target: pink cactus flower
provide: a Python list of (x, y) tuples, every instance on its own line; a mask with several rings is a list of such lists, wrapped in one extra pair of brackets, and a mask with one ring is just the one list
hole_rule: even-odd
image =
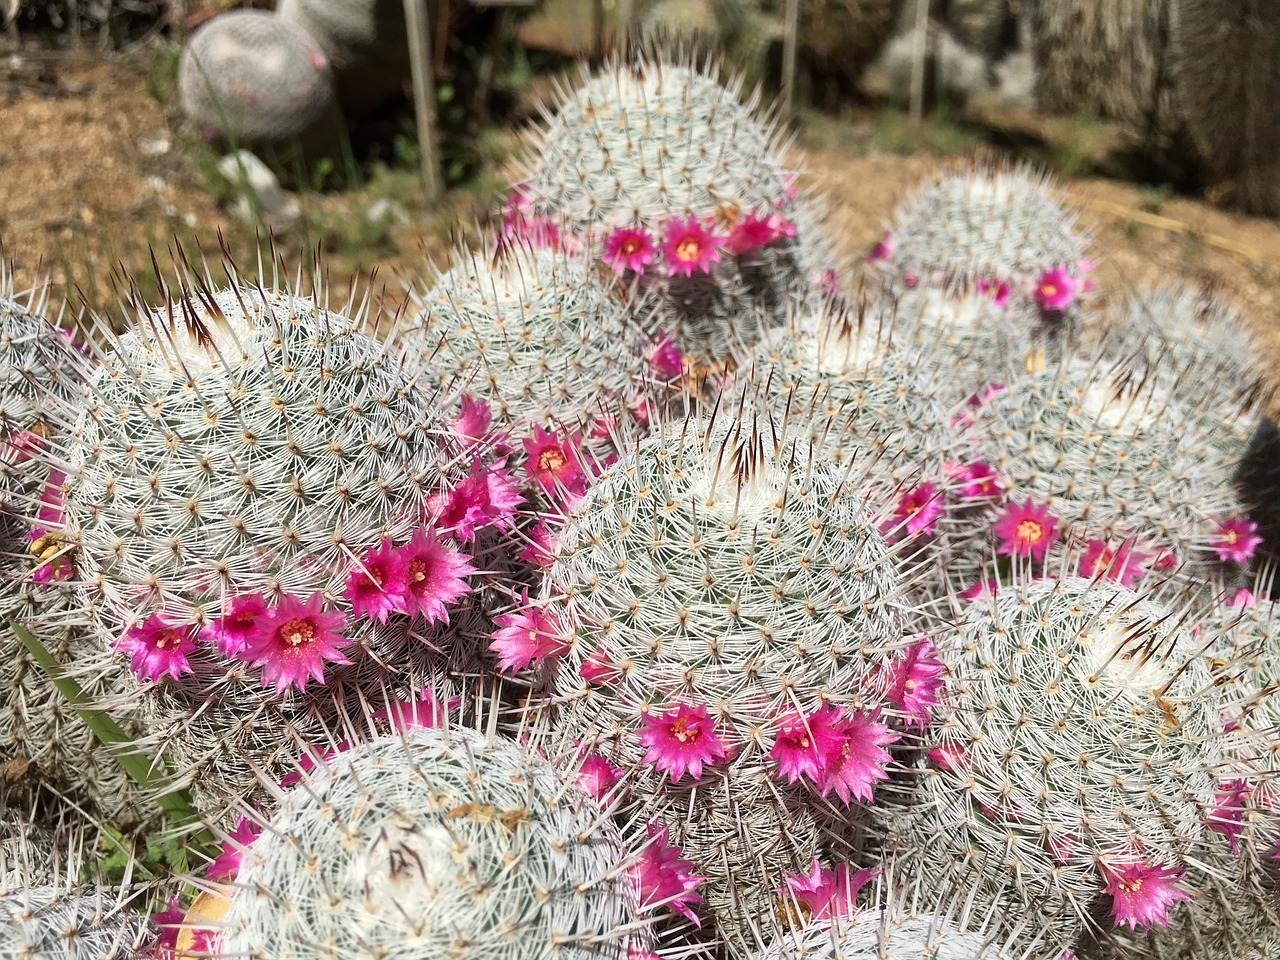
[(1190, 895), (1173, 885), (1180, 878), (1181, 872), (1177, 867), (1164, 867), (1134, 861), (1102, 866), (1105, 882), (1105, 892), (1113, 898), (1112, 913), (1116, 927), (1126, 923), (1133, 929), (1155, 925), (1168, 926), (1167, 908), (1180, 901), (1191, 899)]
[(948, 476), (958, 497), (964, 501), (990, 500), (1000, 496), (1001, 489), (998, 474), (992, 466), (981, 460), (968, 464), (948, 462)]
[(1243, 830), (1243, 825), (1247, 804), (1252, 792), (1249, 783), (1243, 779), (1235, 779), (1225, 783), (1215, 796), (1214, 807), (1208, 819), (1209, 828), (1220, 833), (1229, 840), (1233, 854), (1239, 854), (1239, 837)]
[(238, 873), (244, 853), (254, 842), (261, 833), (260, 825), (241, 816), (238, 820), (235, 828), (221, 843), (221, 852), (209, 864), (206, 870), (207, 879), (214, 882), (227, 883), (234, 881)]
[(866, 261), (872, 263), (886, 263), (892, 260), (896, 250), (896, 243), (890, 230), (884, 230), (881, 239), (874, 244), (865, 257)]
[(1225, 605), (1232, 608), (1249, 608), (1256, 605), (1256, 598), (1253, 592), (1247, 588), (1237, 588), (1230, 598), (1225, 601)]
[(1136, 549), (1132, 539), (1127, 539), (1118, 547), (1112, 549), (1104, 539), (1089, 539), (1086, 544), (1086, 549), (1080, 560), (1079, 573), (1082, 577), (1099, 578), (1119, 583), (1127, 588), (1132, 586), (1148, 572), (1144, 565), (1152, 556)]
[(847, 864), (839, 864), (833, 869), (824, 868), (815, 857), (807, 873), (786, 873), (786, 886), (777, 888), (775, 892), (792, 897), (807, 912), (807, 919), (813, 921), (832, 920), (856, 915), (856, 897), (859, 890), (881, 871), (874, 869), (859, 869), (851, 873)]
[(1050, 270), (1044, 271), (1036, 282), (1032, 296), (1044, 309), (1056, 311), (1065, 310), (1076, 299), (1078, 283), (1067, 271), (1066, 266), (1057, 266)]
[(1179, 566), (1179, 560), (1176, 553), (1172, 549), (1167, 547), (1163, 547), (1158, 550), (1151, 564), (1151, 569), (1163, 572), (1175, 569)]
[(902, 495), (899, 499), (892, 518), (887, 521), (881, 532), (893, 539), (899, 539), (904, 531), (910, 537), (926, 535), (932, 532), (937, 520), (944, 512), (944, 501), (942, 492), (931, 482), (925, 481)]
[(1011, 502), (1006, 505), (1001, 515), (992, 526), (992, 531), (1001, 541), (996, 548), (996, 554), (1013, 556), (1028, 555), (1037, 560), (1043, 560), (1050, 545), (1059, 538), (1054, 531), (1059, 519), (1050, 515), (1046, 506), (1035, 505), (1029, 497), (1021, 506)]
[(817, 786), (822, 796), (827, 796), (833, 789), (842, 802), (848, 805), (854, 799), (870, 801), (874, 782), (888, 778), (886, 767), (892, 758), (883, 746), (900, 739), (900, 735), (890, 730), (886, 724), (878, 722), (876, 713), (858, 711), (852, 714), (844, 712), (834, 728), (841, 737), (840, 744), (822, 753)]
[(643, 760), (667, 775), (672, 783), (680, 782), (686, 771), (696, 780), (701, 780), (704, 764), (724, 759), (727, 755), (726, 747), (714, 730), (714, 725), (705, 705), (691, 706), (680, 704), (660, 715), (645, 713), (641, 716), (644, 728), (639, 733), (639, 743), (648, 749)]
[(269, 617), (267, 602), (260, 592), (235, 596), (223, 616), (205, 627), (200, 639), (217, 644), (219, 652), (226, 657), (233, 657), (239, 654), (260, 627)]
[(927, 757), (937, 768), (950, 772), (957, 772), (963, 769), (968, 761), (968, 755), (966, 747), (961, 744), (945, 744), (928, 751)]
[(679, 377), (683, 374), (683, 357), (679, 348), (664, 329), (658, 329), (654, 347), (650, 350), (648, 358), (650, 365), (658, 376), (664, 379), (671, 379)]
[(193, 628), (188, 624), (168, 624), (156, 614), (152, 614), (142, 625), (129, 628), (115, 644), (117, 650), (130, 654), (130, 668), (135, 675), (148, 681), (158, 681), (162, 675), (167, 674), (176, 681), (184, 674), (193, 672), (186, 655), (194, 650), (196, 645), (192, 637)]
[(554, 496), (564, 491), (576, 496), (585, 492), (588, 481), (575, 449), (580, 445), (580, 436), (576, 434), (561, 440), (556, 433), (535, 425), (533, 429), (533, 436), (522, 440), (526, 456), (526, 474), (530, 481), (535, 483), (546, 492)]
[(655, 260), (656, 250), (650, 235), (643, 227), (617, 227), (607, 236), (604, 243), (603, 261), (620, 274), (626, 271), (640, 273)]
[(523, 500), (519, 492), (519, 486), (508, 469), (499, 465), (483, 468), (476, 464), (470, 477), (441, 494), (430, 497), (428, 504), (437, 530), (451, 534), (464, 543), (472, 542), (479, 531), (491, 527), (503, 532), (513, 526), (516, 509)]
[(1219, 523), (1215, 538), (1211, 545), (1222, 562), (1245, 566), (1254, 555), (1257, 547), (1263, 542), (1263, 538), (1257, 534), (1257, 524), (1246, 515), (1240, 515)]
[(839, 711), (835, 707), (818, 708), (804, 717), (795, 711), (783, 717), (777, 723), (774, 745), (769, 757), (777, 762), (779, 775), (786, 778), (787, 784), (793, 784), (803, 775), (817, 782), (823, 759), (841, 746), (842, 734), (837, 730)]
[(603, 647), (596, 647), (579, 668), (579, 675), (591, 685), (612, 686), (620, 682), (623, 677), (623, 672), (613, 657)]
[(176, 897), (170, 897), (166, 910), (150, 914), (150, 920), (160, 931), (149, 947), (148, 956), (154, 955), (160, 960), (173, 960), (177, 947), (177, 940), (186, 918), (185, 912), (181, 907), (181, 901)]
[(286, 593), (237, 656), (261, 668), (263, 687), (275, 682), (275, 691), (278, 696), (291, 686), (303, 691), (310, 677), (324, 685), (325, 662), (347, 665), (351, 663), (338, 649), (351, 643), (342, 633), (348, 616), (342, 611), (323, 611), (323, 594), (317, 590), (305, 602)]
[(576, 786), (597, 801), (605, 802), (612, 789), (621, 778), (622, 770), (610, 764), (604, 757), (597, 753), (589, 753), (582, 760), (576, 780)]
[(709, 272), (711, 264), (722, 260), (720, 251), (726, 238), (712, 232), (694, 214), (685, 218), (672, 218), (665, 223), (662, 251), (667, 264), (668, 275), (673, 276), (680, 274), (690, 278), (695, 272)]
[(545, 660), (563, 656), (570, 648), (571, 639), (553, 613), (543, 609), (528, 606), (527, 594), (523, 597), (524, 609), (497, 617), (494, 622), (499, 626), (491, 637), (490, 648), (499, 658), (499, 670), (513, 673)]
[(667, 907), (680, 913), (700, 928), (702, 923), (690, 906), (704, 900), (695, 890), (704, 882), (705, 878), (693, 872), (696, 866), (692, 861), (681, 859), (681, 848), (669, 843), (669, 829), (652, 822), (647, 825), (648, 842), (637, 861), (630, 867), (629, 874), (632, 886), (636, 890), (642, 911), (649, 912)]
[(834, 268), (827, 268), (810, 275), (810, 286), (829, 297), (836, 297), (840, 292), (840, 276)]
[(767, 245), (778, 238), (771, 221), (771, 215), (762, 215), (754, 210), (733, 225), (724, 244), (726, 251), (735, 256), (740, 256)]
[(908, 727), (917, 725), (921, 730), (932, 720), (932, 708), (939, 703), (939, 691), (944, 685), (943, 676), (946, 670), (946, 664), (937, 657), (933, 643), (925, 639), (912, 645), (893, 658), (884, 674), (885, 679), (883, 691), (884, 698), (895, 706)]
[(444, 544), (432, 527), (417, 527), (409, 541), (395, 551), (396, 560), (403, 570), (403, 611), (412, 616), (421, 616), (429, 623), (441, 622), (447, 624), (449, 620), (448, 607), (453, 605), (472, 589), (466, 578), (477, 572), (469, 558), (460, 551)]
[(957, 598), (967, 602), (971, 602), (985, 596), (994, 597), (998, 591), (999, 583), (996, 578), (987, 578), (972, 584), (957, 594)]
[(487, 401), (464, 394), (461, 399), (459, 414), (450, 421), (450, 430), (464, 442), (464, 448), (469, 449), (488, 439), (492, 418), (491, 407)]
[(406, 612), (407, 571), (403, 558), (388, 538), (383, 538), (377, 546), (368, 550), (362, 563), (347, 574), (345, 596), (355, 616), (367, 616), (385, 625), (390, 614)]
[(910, 271), (905, 271), (902, 276), (902, 283), (909, 289), (913, 289), (917, 287), (920, 281), (918, 275)]
[(417, 728), (437, 728), (442, 726), (448, 713), (458, 708), (462, 701), (459, 697), (450, 698), (446, 703), (441, 703), (432, 688), (426, 687), (412, 700), (403, 699), (395, 701), (387, 707), (372, 714), (371, 719), (376, 722), (386, 722), (393, 731), (404, 731)]
[(976, 281), (975, 288), (978, 295), (989, 294), (992, 302), (997, 308), (1004, 308), (1007, 304), (1011, 291), (1010, 285), (1004, 281), (992, 278), (980, 278)]
[(528, 541), (517, 555), (518, 559), (533, 566), (545, 569), (553, 565), (560, 553), (561, 548), (559, 543), (544, 520), (539, 520), (527, 533)]
[(768, 225), (771, 232), (770, 243), (783, 239), (788, 239), (796, 237), (798, 232), (796, 224), (775, 211), (768, 215)]

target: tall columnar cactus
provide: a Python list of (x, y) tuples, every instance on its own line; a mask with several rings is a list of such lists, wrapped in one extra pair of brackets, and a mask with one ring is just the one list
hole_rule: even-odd
[(714, 360), (758, 332), (737, 327), (757, 303), (776, 316), (813, 286), (831, 282), (824, 272), (836, 266), (811, 202), (796, 191), (775, 119), (760, 111), (758, 94), (743, 102), (739, 80), (724, 84), (714, 69), (641, 58), (633, 63), (615, 64), (576, 90), (563, 92), (530, 146), (526, 172), (513, 197), (516, 215), (562, 217), (569, 230), (589, 231), (592, 248), (611, 268), (652, 295), (680, 349)]
[(573, 775), (514, 742), (464, 729), (415, 728), (344, 748), (303, 775), (303, 782), (289, 791), (253, 842), (235, 847), (240, 859), (221, 928), (224, 955), (259, 952), (269, 956), (372, 958), (393, 955), (411, 960), (453, 955), (459, 957), (628, 958), (647, 948), (644, 864), (654, 859), (626, 849), (619, 831), (595, 800), (577, 786)]
[(184, 47), (179, 67), (178, 88), (184, 114), (203, 131), (245, 144), (275, 146), (317, 142), (334, 135), (338, 116), (334, 82), (329, 60), (315, 40), (302, 27), (264, 11), (242, 10), (220, 14), (199, 28)]
[(884, 810), (886, 846), (900, 861), (920, 864), (924, 887), (946, 892), (975, 864), (983, 864), (987, 875), (972, 884), (975, 908), (1051, 929), (1049, 945), (1068, 949), (1087, 925), (1146, 927), (1161, 925), (1201, 888), (1205, 859), (1228, 845), (1210, 815), (1228, 816), (1238, 805), (1220, 798), (1220, 774), (1227, 766), (1226, 735), (1209, 666), (1178, 613), (1118, 585), (1072, 577), (1019, 582), (969, 607), (953, 642), (943, 646), (948, 676), (928, 758), (918, 762), (907, 808)]
[(54, 535), (74, 550), (73, 580), (95, 608), (95, 630), (103, 650), (125, 654), (151, 708), (178, 716), (168, 744), (199, 792), (234, 797), (254, 781), (247, 766), (278, 763), (283, 731), (295, 722), (308, 730), (361, 689), (374, 702), (424, 683), (423, 669), (477, 670), (449, 610), (473, 588), (474, 558), (496, 527), (509, 527), (516, 497), (507, 471), (487, 462), (482, 443), (452, 433), (436, 396), (411, 386), (385, 347), (361, 331), (364, 316), (331, 312), (309, 297), (248, 283), (231, 269), (232, 284), (215, 292), (201, 282), (167, 293), (168, 303), (158, 310), (139, 309), (134, 328), (114, 339), (66, 409), (52, 456), (67, 470)]
[(863, 507), (863, 496), (842, 467), (812, 448), (788, 424), (733, 414), (746, 399), (722, 396), (717, 415), (667, 423), (626, 452), (593, 483), (559, 535), (561, 549), (538, 602), (509, 617), (492, 644), (508, 669), (549, 662), (564, 729), (619, 768), (627, 788), (657, 812), (707, 882), (702, 890), (720, 932), (735, 953), (748, 949), (753, 927), (772, 913), (784, 871), (806, 869), (819, 848), (822, 822), (843, 806), (869, 799), (890, 758), (883, 746), (897, 738), (884, 721), (899, 711), (892, 678), (910, 669), (903, 632), (902, 580), (895, 557)]

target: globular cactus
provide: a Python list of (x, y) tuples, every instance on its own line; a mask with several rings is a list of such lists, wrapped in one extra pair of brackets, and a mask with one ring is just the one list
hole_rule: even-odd
[(207, 22), (192, 34), (182, 52), (177, 85), (184, 114), (202, 131), (243, 145), (272, 146), (319, 143), (335, 135), (338, 116), (333, 76), (329, 61), (315, 40), (300, 26), (264, 11), (243, 10), (224, 13)]
[[(1087, 926), (1162, 926), (1199, 888), (1207, 856), (1227, 842), (1214, 828), (1210, 813), (1219, 807), (1220, 772), (1227, 767), (1226, 734), (1210, 667), (1176, 611), (1144, 599), (1123, 586), (1076, 577), (1047, 577), (1005, 586), (968, 607), (951, 642), (939, 645), (947, 665), (945, 693), (931, 733), (933, 747), (917, 766), (905, 807), (882, 806), (886, 852), (903, 862), (919, 864), (922, 889), (945, 892), (968, 883), (975, 908), (1045, 931), (1046, 947), (1069, 949)], [(964, 873), (980, 863), (985, 876), (967, 880)]]
[(276, 13), (281, 19), (295, 24), (311, 36), (332, 64), (341, 101), (348, 110), (367, 111), (376, 107), (402, 89), (410, 74), (409, 49), (404, 7), (401, 0), (281, 0)]
[(891, 758), (883, 746), (898, 737), (885, 722), (898, 706), (884, 690), (887, 676), (904, 667), (903, 582), (895, 557), (863, 507), (863, 496), (841, 466), (812, 448), (799, 429), (743, 411), (746, 397), (722, 396), (717, 414), (671, 421), (624, 453), (591, 485), (558, 534), (561, 548), (538, 600), (508, 618), (492, 643), (507, 669), (547, 664), (564, 729), (619, 768), (627, 788), (662, 819), (707, 882), (701, 889), (721, 935), (735, 953), (744, 950), (761, 918), (771, 914), (783, 871), (806, 868), (822, 839), (823, 820), (836, 815), (834, 794), (844, 806), (869, 799)]
[(339, 750), (302, 775), (304, 780), (285, 794), (252, 843), (235, 845), (240, 855), (234, 883), (220, 892), (230, 900), (219, 930), (225, 956), (262, 952), (266, 956), (373, 958), (393, 955), (410, 960), (444, 956), (498, 958), (608, 958), (622, 960), (647, 948), (642, 857), (624, 846), (622, 834), (594, 799), (577, 787), (573, 771), (561, 769), (514, 741), (469, 730), (416, 727)]
[(1007, 285), (1011, 296), (1037, 305), (1047, 322), (1070, 316), (1089, 284), (1085, 275), (1090, 266), (1082, 237), (1075, 227), (1076, 213), (1067, 206), (1059, 188), (1048, 177), (1025, 166), (956, 166), (923, 183), (895, 212), (882, 253), (885, 268), (904, 286), (961, 280)]
[(603, 262), (653, 297), (662, 322), (681, 349), (717, 362), (731, 348), (756, 336), (757, 330), (736, 328), (756, 304), (776, 315), (813, 286), (829, 282), (825, 272), (839, 265), (821, 233), (814, 203), (796, 193), (775, 119), (759, 111), (759, 95), (741, 101), (741, 80), (722, 83), (716, 70), (643, 57), (633, 63), (615, 64), (577, 90), (563, 92), (530, 145), (526, 172), (514, 195), (519, 208), (535, 216), (563, 217), (567, 229), (591, 232), (588, 239)]
[[(249, 284), (229, 265), (231, 284), (214, 292), (202, 279), (166, 293), (167, 305), (155, 311), (138, 305), (135, 328), (113, 339), (64, 411), (51, 456), (67, 471), (54, 535), (75, 552), (72, 580), (96, 610), (95, 629), (102, 651), (126, 654), (157, 726), (176, 738), (160, 746), (195, 758), (180, 771), (204, 795), (210, 817), (255, 781), (246, 764), (279, 764), (282, 733), (296, 723), (311, 732), (358, 689), (380, 700), (386, 687), (415, 689), (441, 669), (463, 674), (481, 669), (450, 610), (473, 589), (474, 559), (498, 528), (509, 529), (517, 496), (507, 471), (487, 461), (483, 442), (453, 434), (436, 395), (414, 388), (384, 346), (362, 331), (363, 313), (351, 303), (337, 313), (272, 281)], [(213, 741), (192, 742), (203, 729)]]

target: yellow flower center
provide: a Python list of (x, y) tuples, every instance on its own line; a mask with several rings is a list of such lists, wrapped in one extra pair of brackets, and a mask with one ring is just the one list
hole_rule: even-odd
[(1038, 521), (1030, 519), (1024, 519), (1017, 524), (1016, 531), (1016, 535), (1019, 540), (1029, 543), (1035, 543), (1042, 539), (1044, 534), (1044, 526)]
[(426, 578), (427, 565), (421, 559), (413, 559), (408, 566), (408, 576), (411, 581), (416, 582), (423, 582)]
[(630, 256), (638, 252), (642, 246), (640, 239), (636, 237), (628, 237), (622, 241), (620, 248), (621, 252), (626, 256)]
[(677, 718), (672, 725), (671, 730), (673, 736), (682, 743), (688, 743), (697, 740), (700, 735), (700, 729), (696, 727), (690, 729), (688, 724), (696, 718), (683, 715)]
[(1059, 291), (1057, 285), (1049, 282), (1047, 282), (1041, 285), (1041, 291), (1044, 297), (1048, 298), (1056, 296)]
[(292, 647), (297, 647), (303, 644), (312, 642), (315, 638), (315, 628), (309, 619), (296, 618), (285, 622), (279, 629), (279, 635), (283, 642)]
[(542, 473), (553, 473), (559, 470), (567, 460), (561, 449), (548, 448), (539, 453), (537, 461), (538, 471)]
[(156, 638), (155, 647), (160, 650), (164, 650), (172, 647), (176, 647), (180, 645), (182, 641), (182, 637), (176, 630), (165, 630)]
[(1121, 879), (1118, 884), (1119, 889), (1128, 894), (1135, 894), (1141, 890), (1143, 883), (1142, 877), (1133, 877), (1129, 878)]
[(697, 237), (691, 236), (687, 236), (679, 241), (676, 245), (675, 250), (677, 258), (686, 262), (697, 260), (700, 254), (701, 248), (701, 242)]

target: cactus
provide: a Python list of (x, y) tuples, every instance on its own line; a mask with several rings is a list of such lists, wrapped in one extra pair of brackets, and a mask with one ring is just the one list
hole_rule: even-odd
[(329, 61), (314, 39), (296, 24), (263, 11), (243, 10), (224, 13), (207, 22), (192, 34), (183, 50), (179, 68), (178, 87), (183, 112), (202, 131), (244, 144), (270, 146), (319, 143), (336, 131), (337, 111), (333, 77)]
[(774, 118), (759, 111), (759, 95), (740, 101), (741, 80), (722, 83), (715, 69), (642, 58), (631, 64), (615, 64), (577, 90), (562, 92), (559, 103), (530, 144), (525, 176), (515, 192), (519, 204), (534, 215), (564, 217), (571, 230), (591, 230), (589, 240), (605, 262), (653, 297), (664, 325), (682, 350), (714, 360), (757, 334), (756, 329), (736, 327), (756, 303), (775, 317), (838, 264), (821, 233), (815, 205), (795, 193)]
[(1206, 857), (1227, 841), (1215, 832), (1208, 813), (1218, 807), (1219, 776), (1225, 766), (1225, 734), (1208, 665), (1175, 613), (1118, 585), (1067, 577), (1035, 579), (999, 589), (993, 599), (973, 604), (960, 621), (956, 640), (944, 648), (949, 677), (928, 760), (919, 761), (911, 806), (884, 811), (887, 850), (900, 860), (920, 863), (926, 889), (951, 890), (967, 865), (982, 863), (994, 873), (973, 886), (975, 907), (1044, 923), (1061, 948), (1069, 948), (1081, 931), (1109, 912), (1107, 926), (1167, 925), (1172, 910), (1199, 888)]
[(593, 799), (576, 787), (573, 778), (515, 742), (463, 729), (415, 728), (355, 745), (328, 758), (287, 793), (257, 838), (243, 852), (222, 927), (226, 955), (255, 952), (297, 958), (402, 956), (407, 960), (452, 954), (462, 957), (607, 957), (622, 960), (647, 944), (633, 869), (639, 861), (625, 850), (620, 833)]
[(95, 630), (102, 650), (128, 654), (134, 685), (152, 691), (147, 707), (206, 719), (175, 728), (181, 739), (205, 730), (213, 741), (185, 746), (207, 761), (182, 772), (210, 802), (236, 797), (254, 781), (247, 764), (272, 762), (269, 744), (293, 723), (311, 732), (358, 688), (380, 700), (383, 685), (413, 690), (440, 667), (464, 674), (476, 668), (464, 637), (450, 631), (451, 608), (472, 589), (472, 556), (482, 554), (496, 527), (509, 528), (511, 499), (492, 495), (513, 485), (505, 471), (487, 462), (483, 443), (455, 436), (437, 409), (438, 398), (411, 386), (383, 346), (360, 331), (365, 317), (333, 312), (275, 282), (249, 284), (228, 264), (231, 286), (214, 292), (204, 280), (184, 282), (158, 311), (139, 306), (134, 328), (114, 339), (98, 366), (84, 372), (79, 397), (63, 411), (54, 457), (68, 471), (55, 535), (74, 549), (74, 581), (96, 609)]
[[(561, 548), (538, 601), (508, 619), (492, 644), (508, 669), (547, 663), (561, 709), (561, 727), (615, 764), (647, 809), (665, 810), (664, 822), (707, 881), (702, 890), (721, 935), (736, 953), (747, 949), (753, 928), (771, 911), (782, 871), (809, 865), (836, 802), (814, 802), (834, 792), (844, 805), (869, 798), (890, 757), (881, 747), (896, 738), (879, 715), (896, 712), (876, 686), (904, 642), (902, 583), (895, 558), (862, 506), (862, 495), (840, 466), (811, 448), (791, 424), (732, 414), (749, 400), (731, 393), (721, 398), (718, 415), (663, 423), (657, 433), (630, 448), (591, 485), (559, 534)], [(823, 731), (820, 745), (805, 747), (810, 729)]]

